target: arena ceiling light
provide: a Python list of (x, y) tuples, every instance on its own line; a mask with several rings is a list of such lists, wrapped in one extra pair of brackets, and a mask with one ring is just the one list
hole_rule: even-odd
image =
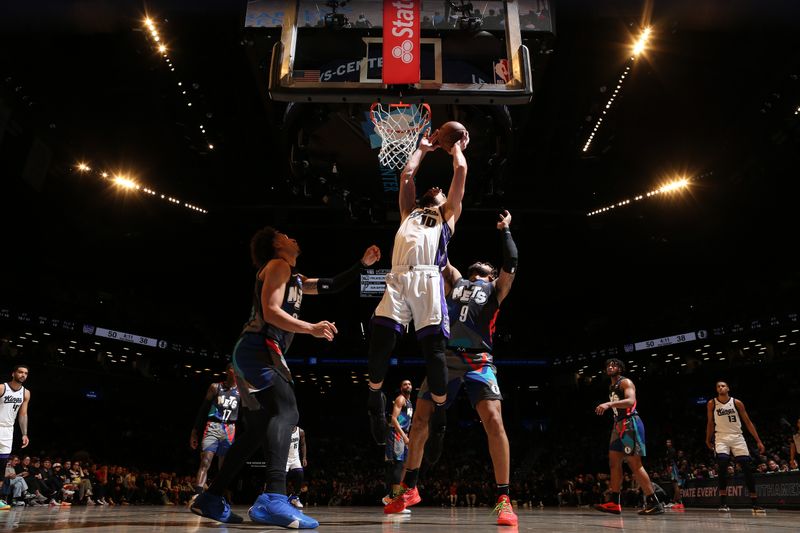
[(652, 35), (652, 28), (648, 26), (644, 28), (632, 46), (632, 53), (624, 69), (618, 78), (614, 88), (596, 120), (591, 132), (583, 145), (582, 152), (586, 153), (590, 148), (594, 139), (611, 109), (616, 99), (619, 97), (624, 84), (629, 75), (636, 60), (645, 50), (648, 43)]
[(657, 197), (680, 191), (689, 187), (691, 180), (685, 177), (677, 179), (649, 192), (635, 196), (633, 200), (629, 199), (622, 200), (614, 204), (599, 208), (587, 213), (587, 216), (593, 216), (606, 213), (618, 208), (626, 206), (633, 202), (637, 202), (645, 199)]
[[(169, 71), (177, 75), (176, 64), (169, 54), (169, 47), (165, 44), (156, 19), (147, 15), (143, 21), (144, 29), (145, 33), (148, 37), (155, 52), (160, 55)], [(203, 115), (201, 110), (194, 106), (184, 86), (182, 81), (177, 81), (177, 85), (179, 92), (178, 98), (184, 100), (187, 108), (192, 108), (194, 119), (200, 127), (203, 143), (209, 151), (213, 151), (215, 147), (214, 143), (211, 139), (208, 131), (202, 123), (213, 115), (209, 111)], [(196, 90), (199, 90), (199, 84), (192, 82), (191, 87)]]
[(148, 187), (142, 185), (126, 175), (122, 174), (110, 174), (105, 171), (92, 171), (91, 167), (85, 162), (79, 162), (74, 167), (75, 171), (85, 175), (95, 175), (100, 179), (111, 182), (114, 185), (126, 191), (139, 192), (167, 201), (171, 203), (202, 214), (208, 214), (207, 210), (188, 202), (186, 202), (174, 197), (160, 193)]

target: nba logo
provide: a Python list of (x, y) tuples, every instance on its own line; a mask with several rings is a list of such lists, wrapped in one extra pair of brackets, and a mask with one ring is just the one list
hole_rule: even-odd
[(510, 79), (508, 67), (508, 59), (501, 59), (493, 63), (494, 83), (503, 85), (507, 83)]

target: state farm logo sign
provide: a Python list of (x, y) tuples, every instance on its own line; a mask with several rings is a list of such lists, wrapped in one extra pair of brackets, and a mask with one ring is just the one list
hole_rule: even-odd
[(382, 76), (385, 84), (412, 84), (420, 81), (420, 64), (418, 52), (420, 48), (420, 0), (410, 0), (406, 1), (394, 0), (384, 0), (383, 21), (383, 65)]
[(405, 40), (402, 44), (393, 48), (392, 53), (393, 57), (402, 61), (402, 62), (407, 64), (412, 62), (414, 57), (412, 53), (414, 46), (411, 40)]

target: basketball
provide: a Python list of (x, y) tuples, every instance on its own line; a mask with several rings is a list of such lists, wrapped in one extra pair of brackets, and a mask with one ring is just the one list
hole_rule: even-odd
[(449, 152), (453, 145), (457, 142), (462, 139), (467, 129), (460, 123), (456, 121), (450, 121), (443, 124), (438, 130), (438, 142), (444, 150)]

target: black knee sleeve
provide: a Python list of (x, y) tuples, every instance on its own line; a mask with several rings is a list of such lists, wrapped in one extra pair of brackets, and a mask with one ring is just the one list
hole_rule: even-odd
[(374, 383), (383, 382), (388, 369), (389, 360), (398, 338), (398, 333), (389, 327), (377, 324), (373, 324), (370, 340), (368, 359), (368, 364), (369, 380)]
[(448, 374), (445, 355), (446, 341), (442, 334), (435, 334), (424, 337), (420, 341), (426, 364), (428, 388), (433, 395), (442, 396), (446, 395), (447, 389)]
[(287, 489), (291, 488), (292, 492), (295, 494), (299, 494), (301, 490), (304, 478), (304, 473), (303, 469), (290, 469), (286, 475)]
[(727, 455), (723, 458), (718, 456), (717, 468), (718, 470), (718, 481), (719, 491), (721, 495), (727, 487), (728, 479), (728, 473), (727, 469), (729, 463)]
[(751, 466), (751, 462), (750, 457), (744, 457), (742, 458), (736, 458), (736, 460), (741, 466), (745, 479), (745, 484), (751, 496), (756, 496), (755, 481)]

